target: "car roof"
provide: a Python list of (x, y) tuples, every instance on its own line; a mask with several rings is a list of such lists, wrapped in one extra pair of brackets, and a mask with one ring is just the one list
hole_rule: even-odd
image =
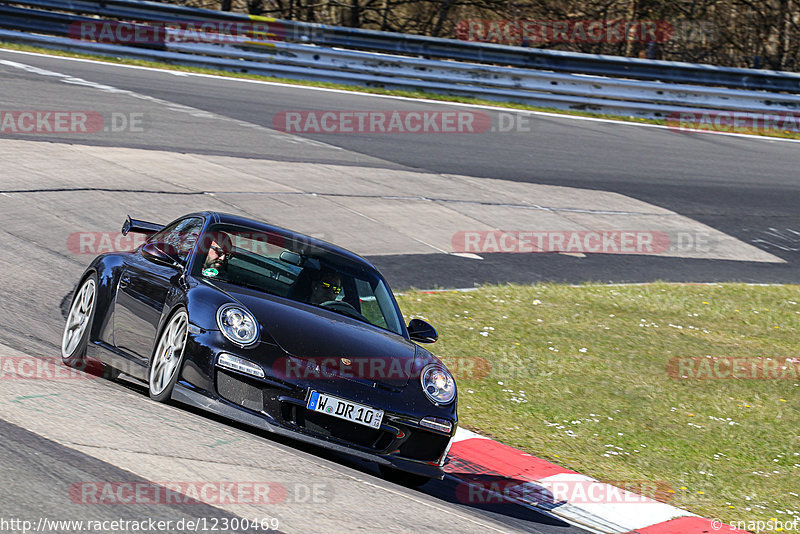
[(353, 262), (362, 264), (373, 270), (377, 270), (373, 264), (361, 256), (341, 247), (320, 239), (282, 227), (240, 216), (225, 213), (209, 211), (188, 214), (184, 217), (193, 216), (201, 216), (209, 219), (212, 224), (218, 223), (245, 226), (258, 231), (267, 232), (279, 235), (287, 239), (307, 243), (313, 246), (326, 251), (343, 257)]

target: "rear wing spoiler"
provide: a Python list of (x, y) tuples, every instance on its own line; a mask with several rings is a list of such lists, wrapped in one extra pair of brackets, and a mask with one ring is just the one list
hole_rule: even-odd
[(122, 227), (122, 235), (125, 236), (130, 232), (143, 234), (147, 235), (151, 235), (159, 231), (165, 226), (154, 223), (132, 219), (129, 215)]

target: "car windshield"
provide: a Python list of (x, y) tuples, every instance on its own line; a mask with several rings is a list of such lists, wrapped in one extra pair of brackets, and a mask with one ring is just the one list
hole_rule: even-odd
[(382, 277), (373, 269), (328, 250), (312, 245), (306, 241), (289, 239), (277, 234), (230, 225), (213, 225), (203, 236), (198, 245), (192, 274), (197, 277), (226, 282), (327, 309), (402, 335), (402, 318)]

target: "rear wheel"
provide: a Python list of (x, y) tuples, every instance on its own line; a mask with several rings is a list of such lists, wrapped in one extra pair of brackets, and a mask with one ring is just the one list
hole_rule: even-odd
[(150, 365), (149, 380), (149, 394), (151, 398), (159, 402), (166, 402), (170, 397), (178, 378), (183, 359), (188, 331), (188, 314), (182, 309), (173, 314), (166, 326), (163, 330), (160, 337)]
[(97, 276), (93, 272), (83, 283), (73, 297), (62, 338), (62, 359), (65, 364), (71, 367), (82, 369), (86, 366), (85, 356), (96, 307), (97, 295)]

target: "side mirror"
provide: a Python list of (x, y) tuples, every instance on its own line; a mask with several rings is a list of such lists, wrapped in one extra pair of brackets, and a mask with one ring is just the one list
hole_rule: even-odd
[(183, 266), (177, 253), (172, 246), (164, 243), (148, 243), (143, 246), (141, 250), (143, 257), (155, 263), (172, 267), (178, 267)]
[(437, 331), (426, 321), (419, 319), (412, 319), (408, 325), (408, 332), (411, 340), (422, 343), (433, 343), (437, 341), (438, 337)]

